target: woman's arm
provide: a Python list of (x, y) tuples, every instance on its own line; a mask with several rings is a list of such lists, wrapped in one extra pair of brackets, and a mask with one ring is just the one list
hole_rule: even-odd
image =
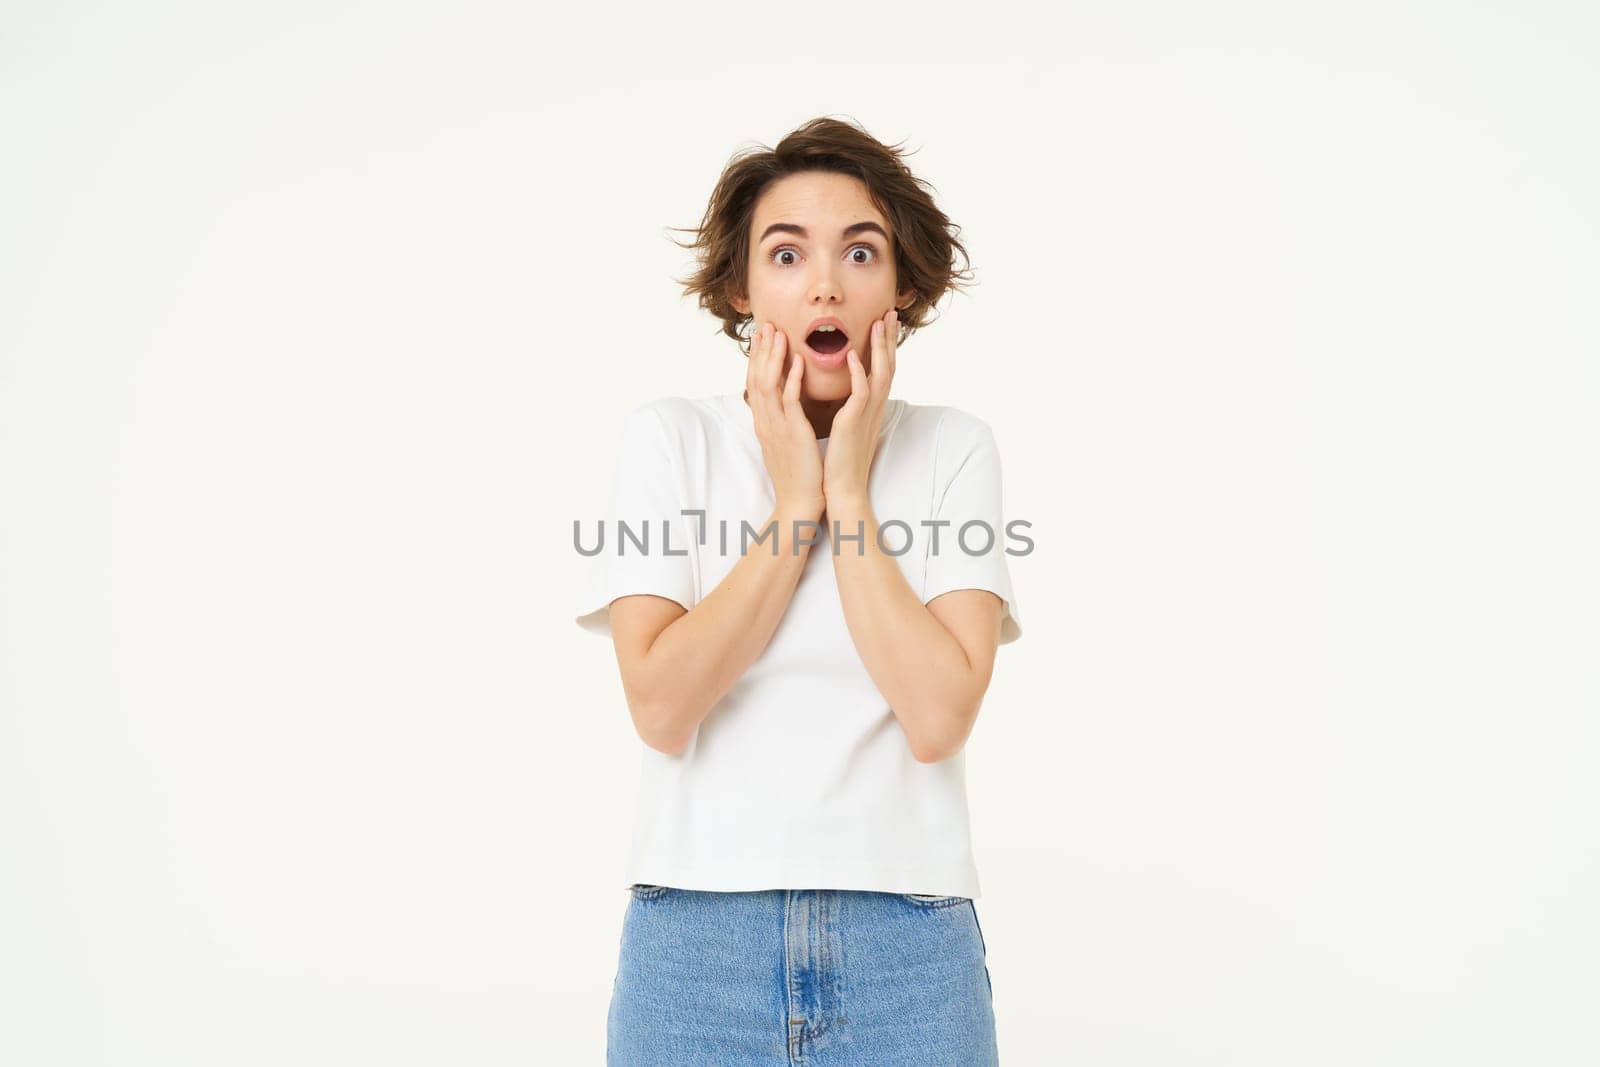
[[(906, 580), (897, 562), (878, 546), (878, 524), (871, 508), (867, 488), (895, 372), (898, 312), (891, 308), (871, 329), (871, 376), (854, 349), (846, 350), (852, 394), (835, 416), (824, 475), (825, 505), (833, 538), (835, 573), (849, 632), (866, 669), (902, 725), (914, 757), (925, 763), (949, 759), (962, 748), (972, 728), (991, 677), (1004, 616), (1004, 601), (986, 588), (953, 587), (924, 605)], [(994, 500), (984, 511), (998, 513), (998, 459), (989, 441), (988, 461), (971, 464), (968, 484), (994, 490)]]
[(775, 541), (756, 541), (718, 585), (689, 611), (671, 599), (647, 594), (616, 598), (611, 607), (613, 639), (630, 713), (642, 741), (665, 754), (678, 756), (688, 745), (703, 719), (765, 649), (793, 597), (817, 532), (815, 526), (796, 529), (798, 519), (815, 524), (823, 511), (822, 466), (815, 433), (800, 402), (806, 361), (797, 353), (784, 368), (788, 339), (769, 322), (757, 322), (746, 372), (745, 394), (774, 494), (774, 510), (757, 536), (776, 526)]
[[(951, 590), (923, 606), (895, 559), (878, 548), (878, 523), (865, 497), (827, 498), (827, 522), (849, 540), (835, 541), (834, 568), (847, 626), (864, 666), (903, 727), (915, 759), (934, 763), (958, 753), (970, 734), (991, 678), (1001, 631), (1004, 604), (995, 593), (980, 589)], [(860, 522), (863, 536), (859, 544), (854, 538)]]
[(709, 594), (690, 610), (666, 598), (649, 595), (622, 596), (611, 603), (613, 639), (629, 709), (638, 735), (649, 746), (669, 755), (679, 755), (687, 746), (703, 719), (765, 649), (789, 605), (811, 549), (817, 530), (802, 524), (796, 539), (796, 520), (818, 521), (820, 512), (780, 503), (757, 535), (776, 524), (776, 556), (769, 541), (753, 545)]

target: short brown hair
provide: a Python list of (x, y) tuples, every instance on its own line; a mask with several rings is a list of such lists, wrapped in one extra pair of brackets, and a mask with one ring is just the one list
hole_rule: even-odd
[[(931, 320), (927, 316), (947, 291), (963, 289), (973, 278), (966, 249), (956, 235), (961, 231), (935, 204), (929, 184), (915, 176), (903, 162), (900, 142), (890, 147), (878, 141), (857, 124), (821, 116), (798, 127), (770, 150), (759, 146), (734, 154), (718, 179), (699, 228), (670, 228), (696, 234), (694, 241), (679, 246), (695, 249), (699, 268), (687, 279), (674, 279), (723, 323), (722, 333), (739, 342), (749, 339), (739, 331), (753, 320), (733, 307), (729, 295), (746, 296), (750, 230), (757, 201), (770, 183), (792, 174), (816, 171), (840, 173), (862, 180), (873, 203), (892, 226), (897, 292), (914, 291), (913, 301), (899, 312), (900, 343)], [(956, 270), (956, 254), (965, 266)]]

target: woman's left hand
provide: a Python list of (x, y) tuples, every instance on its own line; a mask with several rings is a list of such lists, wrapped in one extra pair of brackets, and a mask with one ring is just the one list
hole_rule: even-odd
[(872, 367), (869, 377), (853, 347), (846, 354), (851, 375), (852, 389), (849, 399), (835, 414), (831, 425), (828, 448), (824, 460), (823, 489), (825, 498), (831, 501), (865, 502), (870, 472), (895, 369), (895, 339), (898, 323), (898, 312), (894, 308), (874, 323), (871, 335)]

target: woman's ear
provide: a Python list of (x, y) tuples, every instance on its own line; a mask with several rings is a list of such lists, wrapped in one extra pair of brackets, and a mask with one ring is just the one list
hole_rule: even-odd
[(730, 292), (727, 297), (729, 304), (742, 315), (750, 315), (750, 302), (746, 299)]
[(905, 291), (897, 295), (895, 306), (897, 310), (903, 311), (916, 301), (917, 294), (914, 289)]

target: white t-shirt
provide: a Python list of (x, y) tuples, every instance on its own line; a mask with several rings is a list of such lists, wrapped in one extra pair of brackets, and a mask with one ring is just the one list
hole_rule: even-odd
[[(708, 714), (685, 750), (675, 757), (643, 745), (642, 779), (624, 882), (718, 891), (824, 888), (979, 897), (966, 802), (964, 753), (927, 765), (914, 758), (902, 726), (871, 679), (848, 633), (835, 576), (830, 516), (824, 516), (791, 602), (764, 651)], [(774, 540), (755, 541), (776, 502), (750, 410), (741, 392), (701, 398), (666, 397), (638, 406), (625, 419), (613, 502), (602, 551), (590, 559), (590, 588), (577, 624), (592, 633), (610, 635), (609, 603), (617, 597), (648, 592), (691, 608), (719, 584), (746, 551), (773, 553)], [(886, 551), (894, 554), (907, 581), (925, 603), (950, 590), (973, 588), (993, 591), (1005, 602), (1002, 645), (1022, 634), (1004, 550), (1024, 551), (1026, 534), (1008, 537), (1002, 516), (1001, 465), (991, 429), (981, 420), (956, 408), (889, 399), (867, 491)], [(583, 544), (594, 548), (596, 523), (585, 523)], [(856, 542), (840, 539), (840, 552), (858, 551)], [(633, 535), (620, 538), (619, 518)]]

